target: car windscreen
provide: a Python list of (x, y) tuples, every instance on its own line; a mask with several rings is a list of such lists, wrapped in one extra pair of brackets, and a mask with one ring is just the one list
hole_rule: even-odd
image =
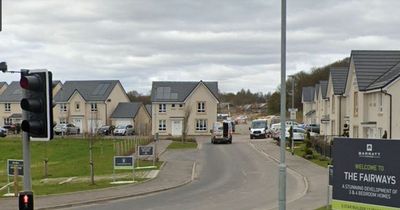
[(251, 127), (252, 128), (266, 128), (266, 122), (264, 121), (253, 121)]
[(223, 129), (223, 128), (222, 124), (219, 123), (214, 125), (214, 130), (217, 131), (222, 131)]
[(126, 126), (122, 125), (120, 125), (115, 128), (119, 129), (125, 129)]

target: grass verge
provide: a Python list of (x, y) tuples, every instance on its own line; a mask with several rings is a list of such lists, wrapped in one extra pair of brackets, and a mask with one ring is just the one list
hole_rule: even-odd
[(315, 210), (332, 210), (331, 206), (330, 206), (327, 208), (326, 206), (322, 206), (324, 207), (321, 207)]
[[(327, 167), (330, 163), (330, 160), (316, 152), (317, 151), (313, 150), (313, 155), (311, 159), (306, 159), (320, 166), (327, 168)], [(299, 156), (304, 158), (305, 152), (305, 144), (304, 142), (298, 143), (296, 142), (295, 148), (294, 151), (295, 155)], [(289, 148), (288, 151), (291, 151)]]
[(173, 141), (168, 147), (167, 149), (193, 149), (197, 148), (197, 143), (195, 142), (183, 142)]
[[(89, 181), (84, 181), (76, 183), (68, 183), (60, 185), (58, 182), (50, 182), (53, 184), (47, 184), (40, 182), (45, 176), (45, 160), (47, 160), (48, 170), (48, 174), (47, 178), (55, 180), (58, 179), (64, 180), (70, 177), (87, 178), (90, 176), (89, 157), (89, 143), (88, 139), (76, 138), (65, 138), (63, 139), (57, 139), (47, 142), (31, 142), (31, 167), (33, 190), (37, 195), (45, 195), (55, 193), (61, 193), (101, 188), (115, 186), (109, 184), (110, 178), (107, 180), (102, 180), (96, 181), (96, 185), (89, 185)], [(117, 149), (120, 150), (124, 149), (125, 153), (130, 154), (135, 148), (134, 143), (146, 145), (147, 141), (139, 140), (138, 138), (136, 142), (120, 139), (95, 139), (92, 151), (93, 151), (95, 179), (99, 176), (112, 177), (113, 171), (113, 157), (116, 153)], [(8, 159), (22, 159), (22, 151), (21, 138), (15, 137), (0, 138), (0, 187), (6, 185), (7, 181), (6, 164)], [(140, 160), (140, 166), (148, 166), (153, 164), (153, 161)], [(127, 173), (127, 170), (115, 170), (117, 174)], [(158, 169), (162, 163), (159, 162), (156, 165)], [(22, 190), (22, 181), (19, 181), (20, 188)], [(5, 188), (0, 194), (8, 192)], [(9, 177), (11, 182), (14, 177)]]

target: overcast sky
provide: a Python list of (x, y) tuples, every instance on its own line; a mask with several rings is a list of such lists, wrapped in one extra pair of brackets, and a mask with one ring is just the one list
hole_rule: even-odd
[[(127, 91), (136, 90), (146, 94), (150, 92), (152, 81), (163, 80), (218, 81), (220, 90), (224, 92), (235, 92), (243, 88), (256, 92), (274, 91), (280, 82), (280, 0), (86, 0), (75, 1), (67, 0), (3, 0), (3, 29), (0, 33), (0, 61), (7, 61), (9, 69), (34, 68), (45, 68), (52, 71), (54, 79), (63, 80), (119, 79)], [(325, 65), (348, 56), (352, 49), (389, 49), (400, 50), (400, 12), (400, 0), (287, 0), (288, 7), (287, 40), (287, 75), (303, 70), (308, 71), (313, 67)], [(18, 74), (0, 74), (1, 80), (9, 82), (20, 79)]]

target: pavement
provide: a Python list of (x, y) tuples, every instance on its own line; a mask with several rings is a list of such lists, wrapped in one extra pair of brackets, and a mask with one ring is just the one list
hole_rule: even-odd
[[(193, 173), (195, 164), (194, 161), (188, 160), (183, 161), (175, 158), (167, 158), (170, 151), (166, 149), (171, 142), (168, 140), (161, 140), (157, 145), (157, 151), (161, 154), (160, 159), (166, 161), (157, 177), (149, 181), (137, 184), (124, 185), (120, 186), (102, 189), (69, 193), (55, 195), (41, 196), (35, 196), (35, 209), (39, 210), (63, 208), (77, 206), (99, 202), (134, 197), (172, 189), (190, 183), (193, 179)], [(18, 209), (18, 199), (14, 197), (12, 198), (0, 198), (0, 210), (13, 210)]]
[[(323, 206), (327, 204), (328, 182), (328, 169), (324, 168), (313, 163), (305, 159), (292, 154), (286, 151), (285, 155), (286, 159), (287, 171), (289, 173), (296, 173), (302, 176), (307, 186), (302, 196), (296, 199), (292, 200), (287, 200), (287, 209), (300, 210), (309, 210), (316, 209)], [(254, 148), (261, 152), (267, 157), (273, 160), (278, 163), (280, 158), (280, 151), (274, 140), (270, 139), (266, 140), (258, 140), (250, 141)]]

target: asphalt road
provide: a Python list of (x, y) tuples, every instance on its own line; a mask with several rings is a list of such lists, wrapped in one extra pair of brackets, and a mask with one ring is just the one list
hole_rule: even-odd
[[(182, 187), (168, 191), (140, 197), (111, 201), (72, 208), (69, 209), (92, 210), (108, 210), (112, 209), (119, 210), (130, 210), (134, 209), (147, 210), (213, 210), (217, 210), (230, 209), (228, 210), (275, 209), (278, 205), (278, 164), (257, 151), (250, 145), (248, 135), (242, 135), (240, 136), (234, 136), (233, 144), (221, 144), (215, 145), (211, 144), (208, 138), (198, 141), (201, 145), (196, 154), (185, 158), (191, 158), (196, 159), (197, 165), (197, 170), (196, 179), (191, 183)], [(303, 195), (305, 188), (305, 183), (300, 175), (288, 171), (287, 178), (287, 201), (295, 200)]]

